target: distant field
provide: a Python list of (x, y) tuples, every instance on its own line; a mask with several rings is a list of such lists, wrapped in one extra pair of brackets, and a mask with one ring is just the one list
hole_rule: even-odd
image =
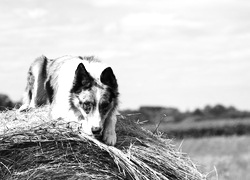
[[(163, 132), (163, 137), (168, 137), (173, 138), (173, 141), (176, 142), (177, 147), (181, 146), (182, 151), (188, 154), (194, 162), (200, 163), (200, 170), (203, 172), (211, 172), (210, 176), (212, 180), (235, 180), (250, 180), (250, 118), (245, 119), (227, 119), (215, 120), (195, 121), (192, 119), (188, 119), (180, 123), (163, 123), (159, 125), (157, 132)], [(154, 132), (157, 126), (150, 124), (144, 124), (143, 127)]]
[[(201, 137), (216, 136), (220, 136), (243, 135), (247, 134), (250, 135), (250, 118), (245, 118), (247, 119), (229, 119), (211, 120), (195, 121), (192, 119), (188, 119), (182, 122), (178, 123), (172, 123), (174, 122), (166, 123), (161, 123), (158, 128), (158, 131), (163, 132), (165, 137), (184, 139), (182, 138), (191, 137), (197, 137), (195, 138)], [(156, 129), (157, 125), (149, 124), (144, 124), (143, 127), (149, 130), (154, 132)]]
[[(250, 136), (230, 136), (228, 137), (215, 137), (199, 138), (195, 138), (184, 139), (183, 142), (179, 140), (175, 141), (178, 148), (182, 142), (181, 147), (182, 151), (188, 154), (194, 162), (198, 162), (201, 165), (200, 168), (203, 172), (207, 172), (212, 171), (216, 168), (218, 173), (218, 180), (250, 180)], [(217, 179), (215, 172), (212, 172), (210, 175), (211, 179), (213, 180)]]

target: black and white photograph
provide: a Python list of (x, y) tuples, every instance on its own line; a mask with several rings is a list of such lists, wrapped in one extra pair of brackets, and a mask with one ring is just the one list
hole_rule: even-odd
[(0, 180), (250, 180), (250, 1), (244, 0), (86, 0), (0, 0), (0, 176)]

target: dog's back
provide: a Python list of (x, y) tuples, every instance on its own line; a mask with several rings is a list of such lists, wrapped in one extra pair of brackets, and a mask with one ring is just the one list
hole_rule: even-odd
[(23, 104), (20, 108), (20, 110), (24, 110), (29, 108), (33, 108), (37, 106), (45, 105), (48, 101), (47, 102), (48, 97), (43, 85), (46, 80), (47, 76), (47, 69), (48, 65), (51, 61), (44, 56), (40, 56), (32, 63), (29, 69), (27, 79), (27, 83), (22, 102)]

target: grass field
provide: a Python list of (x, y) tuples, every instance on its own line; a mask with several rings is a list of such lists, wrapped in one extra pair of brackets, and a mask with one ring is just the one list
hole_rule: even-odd
[(188, 137), (193, 137), (197, 138), (200, 137), (217, 136), (247, 135), (250, 135), (250, 118), (246, 118), (244, 119), (240, 118), (234, 119), (223, 119), (209, 120), (195, 121), (195, 120), (191, 118), (183, 121), (179, 123), (172, 122), (166, 123), (160, 123), (159, 127), (157, 128), (157, 125), (151, 124), (143, 124), (142, 126), (147, 129), (154, 132), (157, 129), (159, 131), (164, 133), (164, 136), (172, 138), (173, 137), (182, 139)]
[[(175, 141), (178, 148), (181, 143), (181, 149), (191, 157), (191, 159), (200, 164), (200, 168), (203, 172), (207, 172), (212, 171), (210, 175), (211, 179), (214, 180), (218, 178), (220, 180), (250, 180), (250, 136), (230, 136), (228, 137), (217, 137), (195, 138), (189, 138), (182, 141), (178, 140)], [(217, 175), (214, 170), (216, 167)]]
[(250, 180), (250, 129), (250, 118), (242, 119), (236, 119), (207, 120), (203, 121), (195, 121), (191, 118), (179, 123), (161, 123), (158, 128), (156, 125), (148, 124), (144, 124), (143, 127), (154, 132), (157, 129), (157, 132), (162, 132), (164, 137), (174, 137), (174, 141), (178, 147), (180, 146), (183, 152), (187, 153), (196, 164), (200, 164), (200, 170), (203, 172), (211, 172), (209, 176), (211, 180)]

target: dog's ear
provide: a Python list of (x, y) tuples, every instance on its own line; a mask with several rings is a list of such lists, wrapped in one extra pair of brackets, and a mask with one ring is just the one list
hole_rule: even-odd
[(94, 80), (92, 76), (88, 73), (85, 67), (82, 63), (80, 63), (77, 68), (75, 72), (75, 75), (74, 82), (72, 90), (76, 92), (77, 91), (81, 90), (81, 88), (86, 89), (88, 89), (92, 87)]
[(102, 73), (101, 74), (100, 79), (102, 83), (114, 89), (117, 89), (118, 87), (117, 81), (112, 69), (109, 67), (105, 69), (104, 69)]

